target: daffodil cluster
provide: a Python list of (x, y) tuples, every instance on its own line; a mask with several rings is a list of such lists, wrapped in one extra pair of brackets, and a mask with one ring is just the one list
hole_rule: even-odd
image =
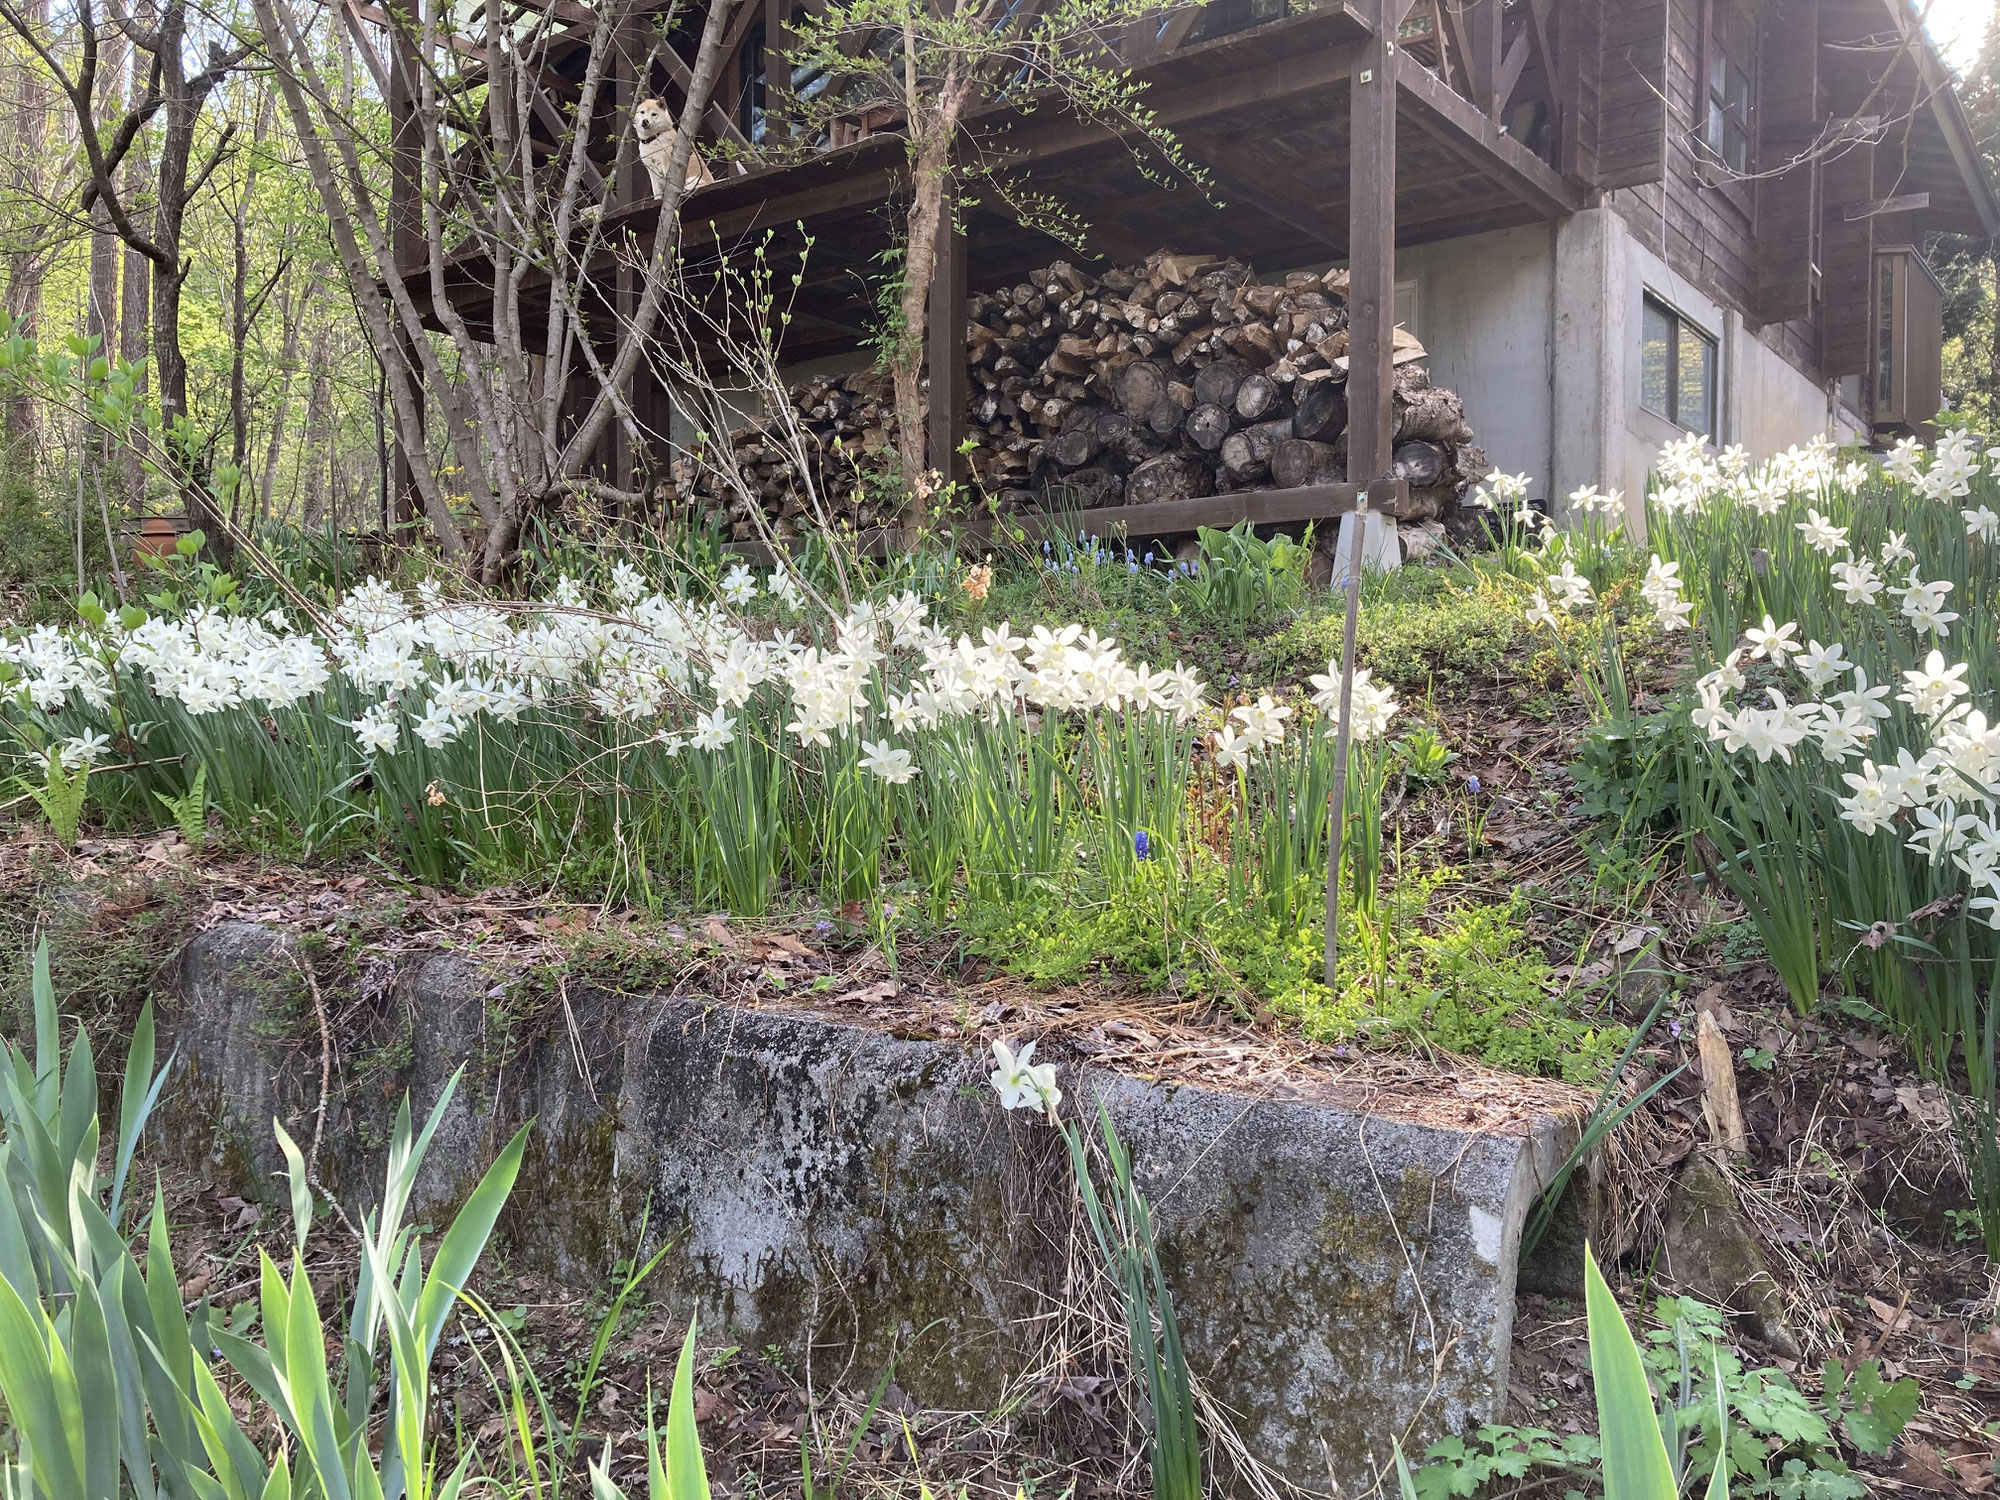
[(1712, 451), (1706, 434), (1690, 434), (1662, 447), (1655, 461), (1650, 503), (1668, 516), (1704, 512), (1717, 498), (1729, 497), (1762, 516), (1775, 516), (1795, 497), (1822, 493), (1834, 485), (1851, 490), (1866, 481), (1872, 471), (1866, 464), (1851, 460), (1843, 463), (1835, 445), (1823, 436), (1786, 450), (1753, 467), (1746, 450), (1738, 443)]
[[(1984, 504), (1960, 506), (1963, 546), (1925, 519), (1924, 502), (1968, 502), (1985, 457), (1965, 434), (1949, 434), (1931, 454), (1907, 440), (1880, 461), (1881, 477), (1906, 489), (1911, 499), (1873, 519), (1850, 501), (1875, 472), (1853, 462), (1836, 466), (1828, 444), (1792, 451), (1753, 472), (1726, 452), (1712, 457), (1691, 441), (1663, 450), (1654, 500), (1667, 519), (1704, 512), (1727, 494), (1760, 516), (1777, 517), (1790, 505), (1801, 504), (1805, 517), (1790, 524), (1804, 545), (1789, 555), (1791, 597), (1817, 600), (1801, 611), (1824, 625), (1831, 616), (1879, 672), (1877, 681), (1841, 640), (1806, 639), (1800, 623), (1763, 613), (1695, 685), (1694, 726), (1727, 755), (1825, 768), (1824, 785), (1837, 818), (1863, 837), (1894, 837), (1933, 868), (1962, 876), (1974, 914), (2000, 929), (2000, 729), (1976, 705), (1971, 661), (1951, 658), (1954, 645), (1978, 655), (1977, 640), (1960, 646), (1962, 592), (1985, 568), (1978, 558), (2000, 535), (2000, 515)], [(1665, 623), (1685, 624), (1689, 610), (1679, 600), (1678, 565), (1654, 557), (1643, 592)], [(1948, 554), (1947, 577), (1922, 565), (1911, 538), (1921, 531)], [(1853, 540), (1857, 530), (1872, 543), (1865, 550)]]
[[(658, 592), (621, 562), (600, 603), (566, 577), (543, 599), (508, 604), (451, 600), (431, 583), (406, 593), (372, 577), (339, 600), (319, 629), (299, 628), (278, 612), (255, 618), (205, 610), (67, 631), (41, 627), (0, 647), (24, 701), (47, 712), (77, 704), (96, 714), (110, 706), (118, 672), (129, 672), (197, 719), (235, 709), (257, 715), (309, 705), (331, 685), (342, 688), (343, 724), (363, 758), (395, 756), (413, 739), (434, 752), (448, 748), (479, 724), (513, 726), (527, 713), (563, 706), (627, 728), (624, 742), (656, 742), (669, 754), (722, 751), (745, 732), (744, 712), (761, 691), (780, 693), (782, 731), (802, 750), (860, 735), (862, 767), (894, 785), (918, 774), (906, 740), (965, 716), (1114, 713), (1160, 714), (1185, 727), (1205, 713), (1205, 686), (1192, 668), (1129, 661), (1114, 642), (1075, 624), (1017, 634), (1006, 622), (954, 637), (931, 622), (927, 603), (913, 592), (857, 603), (819, 627), (756, 625), (738, 609), (765, 596), (796, 606), (800, 585), (781, 568), (761, 578), (738, 566), (723, 578), (720, 601), (695, 601)], [(1211, 745), (1219, 765), (1241, 769), (1251, 755), (1281, 744), (1292, 708), (1266, 695), (1225, 714)], [(1357, 738), (1379, 736), (1395, 711), (1394, 695), (1363, 670), (1352, 689)], [(1338, 723), (1337, 672), (1312, 681), (1330, 734)]]

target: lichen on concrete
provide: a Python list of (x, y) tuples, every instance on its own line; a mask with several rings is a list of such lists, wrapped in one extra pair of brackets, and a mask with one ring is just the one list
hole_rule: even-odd
[[(803, 1014), (715, 1007), (710, 1002), (572, 990), (570, 1022), (510, 1054), (489, 1087), (454, 1098), (417, 1191), (420, 1214), (454, 1202), (520, 1121), (535, 1119), (530, 1151), (503, 1229), (518, 1261), (583, 1282), (605, 1275), (618, 1256), (668, 1246), (654, 1291), (732, 1344), (781, 1347), (819, 1377), (874, 1381), (893, 1359), (898, 1383), (920, 1402), (962, 1408), (988, 1407), (1037, 1358), (1075, 1209), (1066, 1153), (1045, 1121), (1001, 1110), (983, 1079), (990, 1062), (959, 1045), (906, 1039)], [(1130, 1149), (1159, 1227), (1159, 1250), (1196, 1369), (1259, 1459), (1304, 1485), (1323, 1489), (1330, 1468), (1350, 1493), (1366, 1489), (1391, 1432), (1421, 1444), (1498, 1417), (1506, 1384), (1518, 1236), (1529, 1202), (1560, 1154), (1553, 1126), (1517, 1136), (1435, 1128), (1312, 1103), (1156, 1084), (1101, 1069), (1073, 1068), (1061, 1081), (1086, 1120), (1102, 1102)], [(290, 961), (280, 936), (250, 924), (225, 924), (188, 945), (172, 1041), (201, 1087), (161, 1128), (216, 1166), (216, 1141), (267, 1142), (273, 1114), (294, 1125), (312, 1114), (317, 1074), (244, 1023), (258, 976)], [(407, 1081), (417, 1111), (428, 1109), (460, 1063), (484, 1055), (485, 981), (461, 958), (432, 958), (399, 980), (398, 998), (415, 1019)], [(346, 1196), (380, 1180), (375, 1152), (394, 1098), (339, 1100), (329, 1109), (324, 1177)], [(238, 1169), (267, 1175), (279, 1165), (267, 1144), (239, 1150)], [(650, 1244), (635, 1245), (644, 1212)]]

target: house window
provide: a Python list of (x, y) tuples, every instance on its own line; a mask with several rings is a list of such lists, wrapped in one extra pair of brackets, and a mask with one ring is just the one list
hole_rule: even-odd
[(1755, 31), (1750, 20), (1729, 0), (1710, 0), (1706, 64), (1705, 112), (1699, 136), (1714, 159), (1735, 172), (1748, 173), (1751, 165), (1752, 80), (1754, 76)]
[(1670, 307), (1649, 296), (1643, 301), (1640, 399), (1643, 407), (1688, 431), (1711, 435), (1715, 430), (1717, 341), (1686, 321)]

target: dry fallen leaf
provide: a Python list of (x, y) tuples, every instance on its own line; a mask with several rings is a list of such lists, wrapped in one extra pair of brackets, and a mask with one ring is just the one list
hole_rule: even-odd
[(1869, 1307), (1884, 1329), (1891, 1333), (1903, 1331), (1908, 1328), (1911, 1320), (1911, 1314), (1869, 1295), (1866, 1300)]

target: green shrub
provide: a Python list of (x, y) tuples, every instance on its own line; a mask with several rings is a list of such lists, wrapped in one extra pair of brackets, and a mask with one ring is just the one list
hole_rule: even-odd
[(1297, 999), (1322, 962), (1318, 928), (1310, 927), (1288, 933), (1261, 913), (1236, 909), (1227, 899), (1225, 878), (1218, 868), (1183, 874), (1164, 862), (1140, 867), (1134, 879), (1092, 901), (1047, 885), (1034, 887), (1013, 903), (968, 906), (958, 915), (969, 949), (1024, 977), (1047, 983), (1073, 983), (1095, 976), (1123, 977), (1159, 992), (1248, 1008), (1249, 1003)]
[[(1835, 1430), (1844, 1425), (1849, 1440), (1864, 1453), (1883, 1454), (1916, 1412), (1918, 1388), (1914, 1378), (1883, 1381), (1878, 1360), (1861, 1360), (1850, 1378), (1831, 1362), (1825, 1367), (1823, 1394), (1814, 1399), (1776, 1367), (1749, 1368), (1729, 1342), (1723, 1313), (1692, 1298), (1667, 1297), (1655, 1306), (1656, 1325), (1638, 1342), (1635, 1359), (1629, 1333), (1623, 1334), (1626, 1378), (1636, 1384), (1623, 1408), (1645, 1429), (1648, 1402), (1660, 1409), (1659, 1430), (1670, 1436), (1669, 1467), (1682, 1478), (1681, 1493), (1692, 1493), (1703, 1479), (1720, 1488), (1715, 1471), (1726, 1431), (1728, 1463), (1721, 1480), (1732, 1494), (1787, 1500), (1861, 1500), (1868, 1490), (1843, 1459)], [(1566, 1476), (1598, 1482), (1605, 1446), (1598, 1435), (1489, 1423), (1466, 1440), (1453, 1436), (1431, 1444), (1410, 1488), (1418, 1500), (1438, 1500), (1484, 1492), (1482, 1487), (1526, 1480), (1523, 1490), (1553, 1485)], [(1599, 1332), (1619, 1338), (1617, 1311), (1593, 1261), (1588, 1265), (1593, 1364), (1598, 1360)], [(1597, 1392), (1601, 1425), (1607, 1416), (1602, 1372)], [(1614, 1436), (1612, 1447), (1630, 1452), (1629, 1438)], [(1641, 1374), (1648, 1390), (1635, 1389)]]

